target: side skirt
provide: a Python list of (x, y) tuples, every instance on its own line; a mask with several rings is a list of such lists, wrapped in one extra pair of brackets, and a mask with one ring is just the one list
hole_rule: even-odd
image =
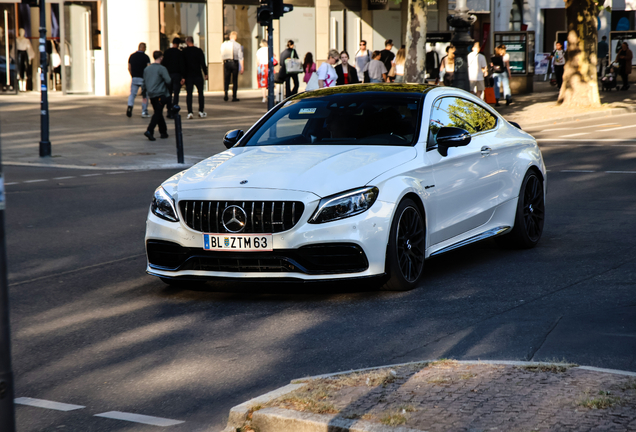
[(430, 256), (435, 256), (469, 244), (502, 234), (510, 230), (512, 228), (509, 226), (501, 226), (489, 230), (453, 244), (430, 254)]

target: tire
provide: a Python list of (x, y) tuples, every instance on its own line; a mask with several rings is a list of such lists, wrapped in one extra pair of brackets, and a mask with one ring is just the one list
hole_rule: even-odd
[(495, 239), (499, 245), (509, 248), (522, 249), (527, 249), (535, 247), (538, 243), (541, 237), (543, 229), (545, 217), (545, 203), (543, 183), (538, 174), (532, 170), (527, 172), (521, 185), (513, 229), (508, 233)]
[(423, 217), (418, 207), (412, 199), (405, 199), (399, 204), (392, 222), (386, 256), (386, 271), (389, 278), (381, 289), (392, 291), (406, 291), (415, 288), (423, 273), (425, 253), (425, 226)]

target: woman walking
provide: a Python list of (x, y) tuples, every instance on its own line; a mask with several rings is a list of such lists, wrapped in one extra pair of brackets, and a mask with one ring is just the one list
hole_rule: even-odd
[(495, 106), (499, 106), (499, 100), (501, 95), (500, 88), (500, 84), (503, 84), (504, 97), (508, 106), (511, 102), (510, 77), (510, 70), (509, 57), (506, 53), (506, 49), (505, 45), (501, 45), (495, 48), (495, 54), (491, 60), (491, 66), (493, 70), (493, 74), (495, 94), (496, 101)]
[(318, 82), (319, 88), (325, 88), (334, 87), (336, 84), (337, 74), (333, 66), (337, 63), (339, 58), (339, 54), (337, 50), (331, 49), (328, 54), (328, 58), (327, 61), (322, 63), (317, 72), (318, 78)]
[(355, 65), (357, 73), (361, 80), (365, 82), (369, 82), (368, 77), (369, 76), (365, 77), (364, 72), (368, 63), (372, 60), (370, 51), (367, 48), (367, 44), (365, 40), (361, 40), (359, 49), (355, 55)]
[(404, 83), (404, 70), (406, 58), (405, 53), (405, 48), (403, 45), (398, 51), (394, 60), (393, 61), (393, 65), (395, 69), (395, 78), (394, 83)]
[(257, 80), (258, 88), (262, 90), (262, 102), (267, 102), (268, 78), (268, 43), (264, 38), (260, 43), (261, 47), (257, 51), (256, 55), (257, 59)]
[(456, 48), (450, 44), (446, 49), (447, 55), (442, 60), (440, 64), (440, 77), (442, 77), (444, 86), (452, 86), (454, 80), (455, 58), (455, 52)]
[(357, 70), (348, 63), (349, 59), (349, 54), (345, 51), (341, 51), (340, 56), (341, 63), (334, 68), (338, 76), (336, 84), (338, 85), (355, 84), (359, 83), (360, 81), (357, 74)]
[(313, 60), (313, 56), (311, 52), (307, 52), (304, 58), (303, 64), (304, 76), (303, 81), (307, 84), (308, 84), (310, 80), (313, 73), (316, 72), (316, 65)]

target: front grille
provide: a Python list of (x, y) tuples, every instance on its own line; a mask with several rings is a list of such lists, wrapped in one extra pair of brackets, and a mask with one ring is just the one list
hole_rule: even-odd
[(147, 243), (147, 254), (149, 263), (152, 268), (170, 271), (191, 270), (234, 272), (283, 272), (302, 273), (314, 275), (321, 274), (355, 273), (365, 271), (369, 265), (364, 251), (358, 245), (345, 243), (333, 244), (324, 244), (305, 246), (298, 249), (286, 249), (269, 252), (234, 252), (208, 251), (198, 248), (187, 248), (171, 242), (150, 240)]
[(239, 233), (279, 233), (293, 228), (302, 216), (304, 209), (304, 203), (296, 201), (200, 201), (187, 200), (179, 202), (182, 219), (188, 227), (199, 232), (214, 233), (230, 233), (223, 225), (222, 220), (223, 211), (228, 207), (233, 205), (241, 207), (245, 212), (247, 218), (245, 228)]

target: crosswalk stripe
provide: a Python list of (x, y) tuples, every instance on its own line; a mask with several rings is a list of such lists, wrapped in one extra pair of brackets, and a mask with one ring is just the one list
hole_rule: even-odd
[(76, 405), (45, 400), (32, 398), (28, 397), (21, 397), (13, 400), (17, 404), (30, 406), (49, 409), (61, 411), (69, 411), (86, 408), (84, 406)]
[(110, 411), (103, 413), (99, 414), (95, 414), (96, 417), (100, 417), (126, 421), (140, 423), (144, 424), (164, 427), (171, 426), (179, 424), (184, 423), (184, 421), (175, 420), (157, 417), (138, 414), (115, 411)]

